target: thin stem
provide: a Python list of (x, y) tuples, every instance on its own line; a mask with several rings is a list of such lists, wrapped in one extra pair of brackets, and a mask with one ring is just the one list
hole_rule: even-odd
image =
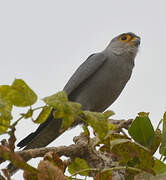
[[(22, 116), (14, 122), (11, 126), (11, 128), (17, 125), (20, 120), (24, 118), (24, 115), (20, 115)], [(32, 109), (34, 111), (44, 108), (46, 106), (42, 106)], [(30, 106), (30, 108), (31, 108), (31, 107)]]
[(24, 118), (23, 114), (22, 116), (15, 121), (11, 126), (12, 127), (16, 126), (20, 120)]
[(126, 169), (138, 172), (139, 172), (143, 171), (137, 168), (123, 166), (119, 166), (117, 167), (109, 168), (101, 170), (99, 169), (94, 168), (90, 169), (91, 168), (87, 169), (86, 169), (78, 171), (70, 176), (71, 177), (76, 175), (77, 174), (88, 171), (99, 171), (103, 172), (117, 170)]
[(32, 109), (34, 111), (41, 109), (47, 106), (45, 105), (46, 106), (42, 106)]
[(100, 171), (100, 169), (92, 168), (93, 169), (88, 168), (90, 169), (86, 169), (78, 171), (70, 176), (71, 177), (76, 175), (82, 172), (91, 171)]
[(161, 119), (158, 124), (156, 129), (159, 129), (160, 124), (163, 122), (163, 119)]
[(116, 170), (127, 169), (138, 172), (139, 172), (143, 171), (137, 168), (129, 167), (123, 166), (119, 166), (117, 167), (110, 168), (106, 169), (104, 169), (100, 172), (111, 171)]

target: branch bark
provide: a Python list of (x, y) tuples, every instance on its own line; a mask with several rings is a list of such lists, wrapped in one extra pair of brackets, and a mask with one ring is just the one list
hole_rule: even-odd
[[(95, 143), (97, 137), (90, 139), (82, 133), (81, 134), (73, 139), (74, 142), (75, 143), (69, 146), (51, 147), (46, 147), (34, 149), (18, 151), (16, 153), (21, 156), (24, 160), (29, 159), (40, 157), (42, 157), (47, 153), (51, 151), (55, 152), (58, 156), (65, 156), (69, 158), (70, 159), (66, 162), (69, 164), (70, 163), (77, 157), (84, 159), (91, 169), (98, 169), (111, 168), (115, 166), (114, 157), (112, 153), (104, 152), (96, 150), (92, 144), (90, 146), (89, 142), (91, 141)], [(110, 119), (111, 124), (116, 124), (117, 126), (116, 132), (121, 132), (119, 131), (123, 128), (128, 129), (128, 128), (132, 122), (132, 119), (126, 120), (116, 120)], [(126, 170), (122, 169), (124, 170), (117, 170), (113, 171), (113, 179), (118, 180), (123, 180), (125, 179), (124, 175)], [(89, 173), (89, 176), (93, 177), (97, 174), (93, 171)]]

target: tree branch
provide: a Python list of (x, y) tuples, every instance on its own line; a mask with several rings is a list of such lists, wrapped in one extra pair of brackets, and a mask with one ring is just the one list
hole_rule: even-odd
[[(90, 141), (89, 137), (85, 136), (82, 132), (79, 136), (75, 137), (74, 138), (73, 140), (75, 144), (69, 145), (71, 146), (50, 147), (45, 147), (41, 148), (33, 149), (18, 151), (16, 153), (21, 156), (24, 160), (29, 159), (40, 157), (42, 157), (47, 153), (51, 151), (53, 151), (59, 156), (65, 156), (70, 158), (65, 163), (69, 164), (77, 157), (84, 159), (91, 169), (98, 169), (111, 168), (115, 166), (114, 161), (113, 163), (114, 156), (112, 153), (108, 152), (97, 151), (95, 147), (91, 144), (91, 147), (89, 143), (89, 142), (93, 141), (94, 142), (97, 137), (94, 138)], [(128, 129), (131, 123), (132, 123), (132, 119), (126, 120), (116, 120), (110, 119), (110, 123), (115, 124), (116, 124), (117, 128), (114, 132), (119, 132), (123, 128)], [(113, 176), (120, 177), (115, 179), (117, 180), (123, 180), (125, 171), (126, 170), (123, 169), (119, 170), (113, 170)], [(94, 171), (90, 171), (88, 175), (94, 177), (97, 173)]]

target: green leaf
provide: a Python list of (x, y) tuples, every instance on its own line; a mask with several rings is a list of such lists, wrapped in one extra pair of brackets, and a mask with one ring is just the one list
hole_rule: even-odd
[(71, 126), (74, 121), (74, 117), (72, 116), (66, 116), (65, 118), (64, 116), (61, 126), (62, 131), (67, 130), (70, 126), (71, 128)]
[(12, 109), (12, 96), (15, 91), (10, 87), (12, 86), (5, 85), (1, 85), (0, 88), (0, 98), (2, 99), (10, 105)]
[(89, 137), (90, 136), (90, 132), (86, 124), (84, 125), (83, 126), (84, 134)]
[(125, 135), (117, 133), (114, 133), (112, 130), (111, 133), (109, 131), (107, 135), (102, 142), (102, 143), (105, 145), (101, 147), (100, 150), (101, 151), (105, 151), (110, 152), (111, 150), (110, 146), (112, 145), (110, 145), (113, 140), (122, 139), (127, 139), (127, 137)]
[(59, 103), (61, 103), (68, 102), (68, 98), (66, 93), (63, 91), (61, 91), (57, 93), (47, 97), (43, 98), (43, 101), (47, 104), (51, 106), (54, 106), (58, 104)]
[(11, 95), (12, 91), (13, 91), (11, 87), (7, 85), (1, 85), (0, 88), (0, 134), (3, 133), (5, 133), (8, 129), (10, 125), (10, 121), (12, 120), (12, 116), (11, 114), (12, 108)]
[(73, 113), (77, 116), (81, 114), (82, 114), (81, 105), (81, 104), (74, 102), (68, 102), (69, 105), (72, 110)]
[(61, 111), (59, 110), (60, 111), (55, 111), (54, 116), (56, 118), (63, 118), (63, 120), (61, 126), (62, 129), (65, 130), (69, 128), (71, 126), (75, 119), (75, 116), (79, 114), (79, 110), (77, 113), (76, 111), (70, 102), (63, 104)]
[(60, 91), (62, 92), (59, 92), (53, 95), (47, 97), (43, 99), (45, 103), (51, 106), (55, 109), (53, 114), (55, 119), (59, 119), (63, 118), (62, 124), (63, 128), (65, 128), (69, 127), (74, 120), (72, 109), (69, 104), (68, 101), (68, 99), (66, 93), (64, 91)]
[(78, 174), (79, 174), (83, 176), (88, 176), (88, 171), (86, 170), (90, 170), (90, 168), (87, 164), (85, 160), (77, 157), (78, 158), (75, 158), (74, 162), (73, 162), (68, 166), (68, 170), (72, 175), (75, 174), (73, 175)]
[(154, 140), (155, 134), (153, 127), (148, 116), (148, 113), (142, 113), (144, 112), (138, 114), (140, 115), (136, 117), (136, 118), (131, 125), (128, 131), (131, 137), (137, 142), (144, 146), (149, 148), (151, 147)]
[(100, 140), (103, 140), (106, 135), (107, 135), (108, 131), (108, 124), (107, 117), (105, 117), (102, 113), (98, 113), (94, 112), (85, 111), (82, 113), (84, 113), (86, 120), (86, 121), (93, 129), (98, 136)]
[(30, 108), (27, 112), (28, 113), (22, 113), (21, 115), (26, 119), (30, 118), (31, 117), (32, 117), (34, 111), (32, 111), (34, 110)]
[(159, 151), (159, 153), (165, 156), (166, 156), (166, 111), (163, 116), (163, 123), (162, 136), (161, 145)]
[(76, 118), (78, 119), (80, 114), (82, 113), (81, 109), (81, 105), (79, 103), (69, 102), (65, 105), (65, 103), (63, 108), (64, 114), (63, 119), (61, 127), (64, 129), (67, 129), (71, 126), (75, 119)]
[(112, 116), (116, 114), (112, 111), (110, 110), (108, 110), (103, 113), (103, 114), (107, 119)]
[(82, 113), (81, 109), (81, 105), (79, 103), (71, 102), (68, 101), (67, 94), (63, 91), (62, 91), (50, 96), (43, 99), (45, 103), (53, 107), (54, 108), (54, 112), (53, 114), (55, 119), (63, 119), (61, 127), (63, 131), (69, 128), (74, 121), (75, 117), (78, 117), (79, 114)]
[(20, 107), (24, 107), (29, 106), (35, 103), (37, 99), (37, 95), (34, 93), (32, 89), (30, 89), (28, 85), (21, 79), (15, 79), (15, 80), (12, 85), (13, 86), (11, 86), (14, 91), (10, 94), (12, 98), (12, 101), (13, 105)]
[(10, 122), (12, 118), (11, 111), (11, 106), (6, 102), (2, 99), (0, 97), (0, 134), (4, 133), (5, 132), (6, 132), (10, 125)]
[[(107, 119), (115, 114), (113, 111), (109, 110), (107, 112), (106, 110), (103, 114), (105, 117)], [(115, 130), (116, 129), (116, 125), (113, 124), (108, 121), (108, 130)]]
[(158, 174), (166, 172), (166, 164), (165, 164), (161, 161), (157, 159), (155, 159), (154, 164), (154, 165), (153, 169), (156, 174)]
[(36, 120), (33, 121), (36, 123), (41, 123), (45, 122), (46, 118), (47, 119), (51, 112), (52, 108), (53, 107), (47, 106), (45, 106), (40, 113), (36, 119)]
[(161, 130), (160, 129), (156, 129), (155, 134), (154, 140), (152, 145), (151, 148), (151, 154), (154, 154), (157, 150), (161, 142)]
[(149, 150), (142, 146), (138, 144), (132, 142), (132, 141), (125, 139), (119, 139), (111, 141), (111, 146), (112, 148), (111, 152), (115, 153), (115, 154), (121, 164), (122, 163), (131, 166), (131, 165), (137, 168), (142, 169), (148, 171), (152, 169), (154, 162), (153, 158)]

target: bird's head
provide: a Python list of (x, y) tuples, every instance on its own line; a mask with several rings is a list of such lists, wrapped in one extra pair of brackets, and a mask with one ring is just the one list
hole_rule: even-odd
[(116, 55), (130, 55), (134, 57), (135, 57), (138, 51), (138, 50), (140, 43), (140, 37), (134, 34), (135, 33), (127, 32), (129, 33), (124, 33), (119, 35), (111, 40), (111, 41), (107, 48), (107, 51), (111, 51), (112, 54), (112, 52)]

